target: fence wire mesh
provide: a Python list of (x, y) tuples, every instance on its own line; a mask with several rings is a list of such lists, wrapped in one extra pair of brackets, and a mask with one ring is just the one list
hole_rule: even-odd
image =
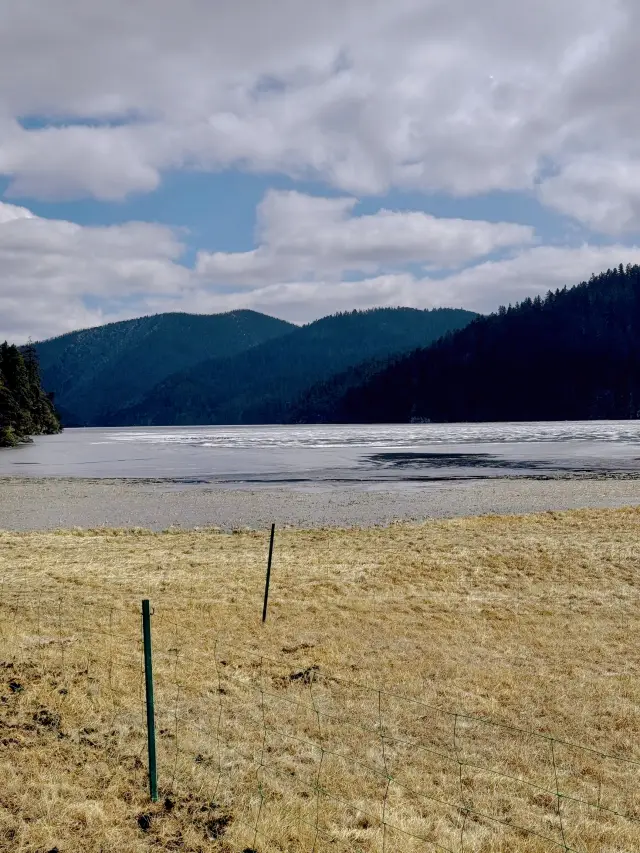
[[(178, 798), (193, 797), (201, 804), (201, 823), (211, 844), (241, 851), (320, 851), (489, 853), (513, 850), (599, 853), (640, 848), (640, 762), (635, 754), (611, 754), (552, 735), (427, 704), (416, 698), (326, 672), (313, 661), (312, 651), (302, 644), (276, 656), (264, 655), (256, 641), (242, 645), (204, 622), (205, 602), (196, 598), (181, 605), (156, 604), (152, 615), (159, 780), (162, 807), (169, 809)], [(57, 762), (71, 761), (74, 744), (98, 751), (112, 760), (140, 790), (146, 788), (144, 679), (139, 600), (130, 597), (113, 603), (88, 598), (72, 603), (44, 587), (37, 591), (2, 588), (0, 602), (0, 658), (4, 680), (1, 736), (5, 745), (13, 738), (48, 737)], [(202, 622), (194, 638), (192, 619)]]

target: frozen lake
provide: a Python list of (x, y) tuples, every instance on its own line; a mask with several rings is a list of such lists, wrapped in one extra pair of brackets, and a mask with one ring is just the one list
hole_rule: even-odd
[(0, 476), (169, 479), (185, 483), (246, 484), (287, 483), (300, 486), (324, 483), (402, 483), (570, 472), (577, 473), (640, 473), (640, 421), (591, 421), (587, 422), (314, 426), (259, 426), (148, 428), (69, 429), (59, 436), (39, 437), (32, 444), (17, 449), (0, 451)]

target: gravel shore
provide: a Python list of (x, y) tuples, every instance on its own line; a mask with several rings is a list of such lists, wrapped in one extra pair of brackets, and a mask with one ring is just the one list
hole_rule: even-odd
[(343, 527), (385, 525), (394, 521), (490, 514), (515, 514), (563, 509), (616, 507), (640, 504), (640, 482), (634, 478), (563, 478), (554, 479), (503, 478), (487, 480), (389, 485), (372, 487), (354, 486), (295, 488), (285, 486), (252, 488), (177, 484), (170, 481), (0, 478), (0, 529), (25, 531), (63, 528), (136, 527), (157, 530), (171, 528), (218, 527), (226, 530), (244, 528), (265, 528), (271, 523), (305, 528), (331, 526)]

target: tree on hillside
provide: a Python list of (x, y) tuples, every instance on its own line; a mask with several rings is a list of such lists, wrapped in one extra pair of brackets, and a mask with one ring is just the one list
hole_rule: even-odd
[(41, 387), (37, 357), (34, 349), (30, 344), (22, 350), (6, 342), (0, 345), (0, 447), (13, 446), (21, 442), (28, 440), (30, 436), (40, 434), (53, 434), (60, 431), (60, 423), (52, 401)]
[(572, 288), (563, 288), (523, 302), (477, 319), (463, 329), (448, 335), (433, 345), (394, 360), (357, 383), (349, 382), (320, 390), (320, 407), (316, 398), (309, 401), (306, 409), (296, 413), (300, 421), (316, 419), (319, 409), (323, 420), (338, 422), (406, 422), (413, 418), (442, 422), (467, 421), (618, 419), (640, 418), (640, 265), (620, 265)]

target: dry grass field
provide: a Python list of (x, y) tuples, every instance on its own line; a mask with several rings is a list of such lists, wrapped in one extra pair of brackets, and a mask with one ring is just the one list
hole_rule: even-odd
[[(461, 519), (363, 530), (277, 531), (268, 622), (260, 622), (268, 535), (255, 533), (110, 531), (0, 534), (0, 850), (15, 853), (136, 853), (151, 851), (312, 851), (518, 853), (563, 850), (597, 853), (640, 850), (640, 509)], [(147, 792), (140, 602), (144, 596), (152, 599), (160, 799), (152, 805)]]

